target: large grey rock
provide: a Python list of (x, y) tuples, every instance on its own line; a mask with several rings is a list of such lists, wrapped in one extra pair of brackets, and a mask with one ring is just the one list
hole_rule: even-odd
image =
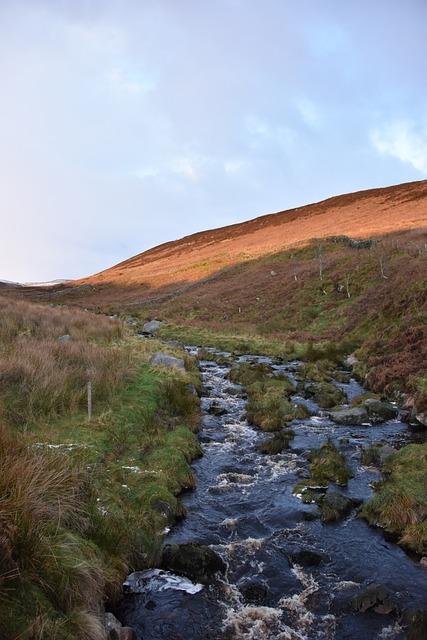
[(185, 370), (185, 364), (183, 359), (168, 355), (162, 352), (157, 352), (150, 358), (150, 364), (163, 366), (169, 368), (174, 368), (178, 369)]
[(374, 423), (378, 423), (396, 418), (398, 414), (398, 411), (396, 407), (390, 403), (386, 402), (373, 398), (369, 398), (364, 402), (364, 406), (366, 409), (370, 420)]
[(142, 333), (152, 335), (156, 333), (160, 328), (162, 324), (163, 323), (157, 320), (153, 320), (144, 324), (142, 328)]
[(360, 425), (368, 420), (368, 415), (367, 410), (363, 407), (355, 407), (353, 408), (343, 409), (335, 411), (329, 413), (331, 419), (338, 424), (347, 425)]
[(225, 573), (226, 569), (226, 565), (220, 556), (212, 549), (208, 546), (194, 543), (189, 543), (180, 545), (174, 544), (166, 545), (163, 549), (161, 560), (161, 568), (177, 574), (185, 576), (195, 581), (205, 584), (218, 572)]

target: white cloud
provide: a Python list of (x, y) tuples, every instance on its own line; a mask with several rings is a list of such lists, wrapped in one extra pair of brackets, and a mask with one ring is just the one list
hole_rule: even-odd
[(427, 175), (427, 124), (423, 127), (418, 127), (408, 121), (401, 120), (390, 123), (380, 129), (373, 130), (371, 133), (371, 141), (377, 151), (383, 155), (388, 155), (399, 159), (401, 162), (410, 164), (421, 173)]

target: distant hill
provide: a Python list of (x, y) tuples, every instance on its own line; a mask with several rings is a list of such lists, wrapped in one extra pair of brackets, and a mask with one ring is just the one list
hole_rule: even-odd
[(212, 276), (224, 268), (290, 248), (302, 246), (312, 239), (338, 235), (346, 235), (356, 238), (376, 237), (391, 233), (399, 234), (427, 226), (427, 180), (374, 189), (333, 197), (321, 202), (262, 216), (250, 221), (194, 234), (175, 241), (163, 244), (128, 259), (99, 273), (77, 281), (67, 283), (64, 294), (70, 293), (72, 298), (89, 297), (88, 302), (95, 304), (118, 302), (137, 303), (182, 291), (191, 286)]

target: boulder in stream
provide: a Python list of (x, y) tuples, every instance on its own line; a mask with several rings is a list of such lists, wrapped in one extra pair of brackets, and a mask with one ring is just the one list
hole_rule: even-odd
[(226, 570), (226, 564), (218, 554), (207, 545), (191, 543), (185, 544), (171, 544), (167, 545), (163, 548), (161, 560), (161, 567), (176, 574), (185, 576), (195, 581), (206, 584), (217, 573), (224, 573)]
[(267, 582), (261, 576), (255, 576), (242, 579), (237, 585), (246, 602), (253, 604), (263, 604), (268, 596), (269, 590)]
[(344, 402), (347, 400), (345, 393), (339, 388), (333, 384), (326, 382), (315, 382), (304, 385), (304, 396), (311, 398), (319, 405), (324, 408), (331, 408)]
[(397, 417), (398, 411), (396, 407), (392, 404), (388, 402), (384, 402), (380, 400), (373, 398), (369, 398), (364, 402), (364, 406), (367, 411), (370, 421), (374, 423), (374, 424), (393, 419)]
[(321, 497), (318, 502), (321, 515), (321, 520), (325, 522), (332, 522), (340, 520), (349, 514), (354, 505), (352, 499), (341, 493), (333, 491), (335, 492), (330, 492)]
[(343, 425), (360, 425), (368, 421), (368, 415), (367, 410), (363, 407), (353, 407), (349, 408), (346, 408), (335, 411), (330, 412), (329, 415), (333, 422)]
[(209, 407), (208, 412), (210, 414), (218, 417), (226, 414), (227, 413), (227, 409), (217, 401), (213, 401)]
[(389, 614), (396, 610), (396, 606), (391, 599), (389, 592), (384, 585), (372, 583), (356, 595), (352, 600), (352, 606), (355, 611), (365, 612), (371, 609), (380, 614)]

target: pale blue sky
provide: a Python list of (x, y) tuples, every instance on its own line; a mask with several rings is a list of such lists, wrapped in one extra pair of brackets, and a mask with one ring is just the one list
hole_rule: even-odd
[(25, 281), (84, 276), (155, 245), (196, 231), (232, 223), (340, 193), (427, 177), (427, 0), (131, 0), (0, 0), (0, 278)]

